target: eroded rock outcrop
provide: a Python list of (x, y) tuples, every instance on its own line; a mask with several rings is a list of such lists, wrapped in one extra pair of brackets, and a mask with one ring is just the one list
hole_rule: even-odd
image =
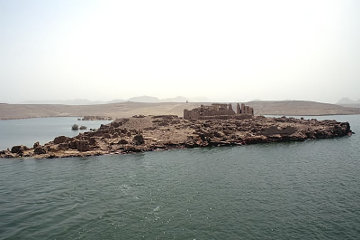
[(140, 134), (136, 134), (138, 135), (135, 135), (133, 139), (133, 143), (136, 145), (141, 145), (145, 143), (143, 136)]
[(61, 136), (57, 137), (53, 140), (54, 144), (59, 144), (67, 141), (69, 138), (65, 136)]
[(22, 156), (25, 151), (29, 149), (27, 147), (23, 145), (18, 145), (20, 146), (13, 146), (11, 149), (11, 153), (17, 154)]
[(46, 149), (43, 147), (39, 145), (39, 147), (38, 145), (35, 149), (34, 147), (34, 154), (40, 155), (45, 154), (47, 153)]
[(332, 120), (319, 121), (315, 119), (308, 120), (282, 117), (278, 118), (267, 118), (260, 116), (242, 119), (236, 118), (226, 119), (186, 120), (173, 115), (164, 115), (160, 116), (138, 116), (116, 120), (108, 124), (101, 126), (98, 130), (81, 133), (73, 138), (62, 136), (57, 137), (52, 141), (43, 145), (36, 143), (30, 149), (24, 146), (15, 146), (9, 150), (0, 151), (0, 157), (6, 158), (23, 157), (47, 158), (61, 157), (84, 156), (107, 154), (113, 154), (160, 150), (175, 148), (185, 148), (215, 146), (240, 145), (263, 143), (291, 141), (303, 141), (307, 139), (317, 139), (339, 137), (351, 135), (350, 125), (346, 122), (339, 122)]

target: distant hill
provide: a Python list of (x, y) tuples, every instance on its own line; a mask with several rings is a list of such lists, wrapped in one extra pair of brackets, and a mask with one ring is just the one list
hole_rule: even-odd
[(128, 101), (133, 102), (154, 102), (152, 103), (160, 102), (160, 99), (156, 97), (148, 96), (139, 96), (137, 97), (133, 97), (128, 99)]
[(348, 107), (340, 106), (340, 105), (309, 101), (252, 101), (247, 103), (250, 106), (254, 108), (255, 114), (283, 115), (328, 115), (351, 114), (360, 114), (360, 109)]
[(172, 98), (159, 99), (159, 98), (151, 96), (136, 96), (138, 97), (134, 97), (127, 99), (116, 99), (109, 101), (94, 101), (86, 99), (81, 99), (59, 100), (48, 100), (28, 101), (24, 101), (19, 103), (22, 104), (53, 104), (74, 105), (93, 105), (100, 104), (117, 103), (130, 101), (131, 102), (144, 102), (148, 103), (169, 102), (186, 102), (187, 98), (183, 97), (184, 96), (179, 96)]
[(360, 99), (356, 100), (355, 100), (348, 98), (343, 98), (339, 100), (336, 104), (340, 105), (345, 104), (360, 104)]
[[(30, 101), (24, 101), (23, 104), (57, 104), (74, 105), (88, 105), (101, 104), (108, 103), (110, 102), (102, 101), (94, 101), (86, 99), (71, 99), (67, 100), (48, 100)], [(116, 101), (119, 102), (119, 100)]]
[[(191, 102), (187, 103), (183, 102), (159, 102), (155, 103), (133, 102), (114, 103), (93, 105), (71, 105), (49, 104), (0, 104), (0, 119), (32, 118), (37, 117), (49, 117), (80, 116), (92, 115), (101, 116), (109, 116), (114, 118), (127, 117), (140, 114), (147, 115), (176, 114), (174, 115), (183, 116), (183, 110), (195, 108), (203, 104), (211, 104), (209, 103)], [(346, 114), (360, 114), (360, 108), (350, 108), (337, 105), (317, 102), (305, 101), (253, 101), (245, 103), (253, 107), (256, 115), (262, 115), (266, 114), (273, 115), (323, 115)]]
[(144, 102), (149, 103), (166, 102), (186, 102), (187, 99), (185, 97), (179, 96), (178, 96), (174, 98), (158, 99), (160, 98), (149, 96), (141, 96), (137, 97), (129, 98), (128, 101), (133, 102)]
[(360, 108), (360, 99), (356, 100), (353, 100), (348, 98), (344, 98), (340, 99), (337, 103), (339, 105), (347, 107)]
[(186, 102), (187, 100), (188, 99), (182, 96), (176, 96), (178, 97), (170, 98), (162, 99), (161, 102)]

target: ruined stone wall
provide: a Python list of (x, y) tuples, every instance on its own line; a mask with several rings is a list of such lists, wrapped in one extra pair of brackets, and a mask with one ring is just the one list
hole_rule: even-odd
[(244, 114), (245, 114), (245, 104), (242, 103), (241, 106), (241, 113)]
[(221, 116), (221, 119), (228, 119), (223, 117), (228, 115), (230, 119), (231, 118), (238, 115), (253, 115), (254, 112), (252, 108), (243, 104), (239, 105), (238, 103), (237, 106), (237, 112), (235, 113), (233, 109), (231, 104), (213, 104), (210, 106), (206, 106), (202, 105), (198, 108), (196, 108), (192, 110), (184, 110), (184, 119), (192, 120), (203, 119), (208, 119), (219, 118), (220, 120), (219, 116)]
[(196, 120), (199, 119), (200, 115), (201, 114), (197, 111), (193, 111), (197, 109), (191, 110), (189, 110), (185, 109), (184, 112), (184, 119), (192, 120)]
[(233, 110), (225, 109), (216, 110), (212, 109), (207, 109), (203, 111), (200, 111), (200, 115), (203, 116), (209, 116), (226, 115), (235, 115), (235, 112)]
[(253, 117), (252, 115), (248, 114), (242, 114), (238, 115), (225, 115), (209, 116), (200, 116), (199, 119), (202, 120), (220, 119), (235, 119), (233, 118), (241, 120), (244, 119), (249, 119)]
[(237, 103), (237, 109), (236, 113), (239, 114), (241, 113), (241, 110), (240, 105), (241, 104)]

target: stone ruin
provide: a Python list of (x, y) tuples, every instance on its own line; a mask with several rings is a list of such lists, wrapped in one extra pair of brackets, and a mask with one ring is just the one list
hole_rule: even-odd
[(222, 119), (237, 118), (241, 119), (250, 118), (254, 115), (254, 109), (242, 103), (241, 105), (237, 102), (236, 109), (236, 114), (232, 107), (232, 104), (222, 104), (214, 103), (214, 104), (207, 106), (209, 105), (201, 105), (200, 107), (190, 110), (184, 109), (184, 119), (191, 120), (196, 120), (201, 119), (199, 120), (214, 119)]

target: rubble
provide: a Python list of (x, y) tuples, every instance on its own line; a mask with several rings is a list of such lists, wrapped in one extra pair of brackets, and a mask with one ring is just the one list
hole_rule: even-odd
[[(194, 120), (185, 119), (174, 115), (146, 116), (118, 119), (106, 125), (102, 125), (98, 130), (81, 133), (74, 138), (60, 136), (42, 146), (36, 142), (32, 148), (20, 145), (0, 152), (0, 158), (17, 158), (21, 157), (44, 158), (54, 158), (114, 154), (183, 148), (241, 145), (278, 142), (301, 141), (309, 139), (321, 139), (347, 136), (352, 134), (349, 123), (330, 120), (319, 121), (315, 119), (308, 120), (282, 117), (274, 118), (259, 116), (254, 116), (250, 114), (234, 114), (229, 118), (209, 118)], [(250, 107), (246, 110), (246, 106), (237, 106), (237, 110), (251, 111)], [(232, 108), (228, 106), (226, 111), (231, 112)], [(246, 116), (246, 118), (239, 117)]]

